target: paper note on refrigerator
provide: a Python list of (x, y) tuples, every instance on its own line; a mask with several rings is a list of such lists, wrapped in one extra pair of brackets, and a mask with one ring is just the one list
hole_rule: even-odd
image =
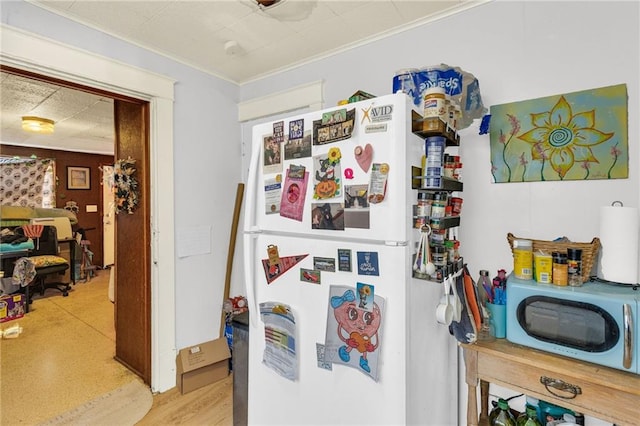
[(345, 364), (356, 369), (378, 381), (378, 368), (381, 340), (381, 329), (384, 312), (384, 299), (378, 295), (374, 296), (373, 309), (369, 311), (359, 307), (359, 301), (356, 288), (344, 286), (331, 286), (330, 291), (325, 342), (325, 361), (335, 363)]
[(298, 365), (295, 336), (296, 334), (296, 328), (295, 319), (288, 305), (276, 302), (265, 302), (260, 304), (260, 315), (265, 328), (265, 347), (263, 355), (263, 363), (270, 368), (282, 376), (292, 381), (297, 379)]

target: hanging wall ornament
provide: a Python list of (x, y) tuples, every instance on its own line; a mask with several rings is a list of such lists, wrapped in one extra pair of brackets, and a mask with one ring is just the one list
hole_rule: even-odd
[(135, 176), (135, 160), (130, 157), (126, 159), (121, 159), (117, 160), (114, 166), (113, 179), (113, 189), (116, 213), (125, 212), (132, 215), (139, 202), (138, 187), (138, 182)]

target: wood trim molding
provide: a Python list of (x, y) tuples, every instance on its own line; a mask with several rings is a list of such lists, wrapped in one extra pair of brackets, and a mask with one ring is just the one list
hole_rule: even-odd
[(241, 102), (238, 105), (238, 121), (244, 122), (267, 116), (273, 115), (304, 108), (308, 108), (312, 111), (321, 109), (323, 105), (323, 80), (313, 82), (287, 90)]
[(158, 74), (138, 68), (34, 34), (1, 24), (2, 46), (0, 53), (0, 64), (90, 87), (149, 101), (150, 105), (151, 215), (151, 320), (151, 387), (154, 392), (163, 392), (175, 386), (175, 358), (176, 354), (175, 329), (176, 316), (175, 301), (175, 236), (173, 142), (173, 118), (174, 80)]

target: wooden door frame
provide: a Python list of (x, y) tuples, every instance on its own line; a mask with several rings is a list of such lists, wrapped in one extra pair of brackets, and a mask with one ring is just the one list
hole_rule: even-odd
[(1, 24), (0, 29), (3, 39), (0, 54), (0, 64), (36, 74), (87, 87), (97, 91), (103, 91), (149, 102), (150, 134), (150, 169), (151, 263), (150, 267), (151, 275), (151, 387), (153, 391), (163, 392), (175, 386), (175, 241), (173, 139), (173, 102), (175, 81), (166, 77), (118, 62), (107, 58)]

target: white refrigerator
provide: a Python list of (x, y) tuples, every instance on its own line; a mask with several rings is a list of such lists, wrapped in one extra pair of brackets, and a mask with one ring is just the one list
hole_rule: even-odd
[[(255, 126), (246, 197), (243, 235), (246, 290), (250, 309), (248, 396), (248, 423), (254, 425), (458, 425), (458, 373), (457, 346), (447, 327), (436, 322), (435, 310), (443, 293), (442, 284), (412, 278), (412, 259), (420, 233), (412, 225), (412, 204), (416, 204), (417, 192), (411, 188), (411, 166), (420, 166), (425, 140), (411, 133), (412, 101), (404, 94), (392, 94)], [(332, 299), (350, 293), (352, 309), (343, 313), (362, 319), (363, 328), (376, 326), (363, 344), (355, 322), (344, 326)], [(287, 319), (290, 329), (273, 331), (284, 323), (273, 325), (269, 317), (260, 315), (260, 304), (269, 303), (287, 310), (277, 320)], [(372, 292), (377, 303), (367, 303), (365, 290)], [(326, 344), (324, 359), (317, 353)]]

